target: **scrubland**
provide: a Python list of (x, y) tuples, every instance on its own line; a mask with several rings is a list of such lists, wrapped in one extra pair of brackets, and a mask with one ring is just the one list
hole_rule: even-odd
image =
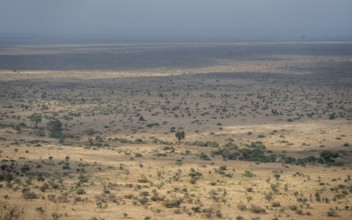
[[(352, 44), (348, 42), (204, 42), (200, 43), (141, 43), (102, 45), (1, 45), (0, 58), (0, 219), (243, 219), (352, 219), (352, 151)], [(174, 134), (181, 131), (186, 135), (178, 140)]]

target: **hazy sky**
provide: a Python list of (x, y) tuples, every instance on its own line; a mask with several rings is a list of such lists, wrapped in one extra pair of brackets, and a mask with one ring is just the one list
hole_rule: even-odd
[(174, 36), (186, 37), (191, 36), (229, 37), (236, 38), (249, 37), (253, 38), (268, 37), (284, 37), (295, 38), (303, 35), (314, 38), (329, 38), (333, 37), (346, 38), (352, 38), (352, 0), (0, 0), (0, 33), (41, 33), (123, 35)]

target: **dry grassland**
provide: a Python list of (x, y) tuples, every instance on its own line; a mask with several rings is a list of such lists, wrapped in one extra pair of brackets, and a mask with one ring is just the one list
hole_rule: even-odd
[[(275, 42), (248, 43), (224, 43), (87, 45), (31, 46), (3, 47), (0, 56), (0, 219), (241, 219), (352, 219), (352, 122), (352, 48), (350, 42)], [(178, 141), (174, 135), (183, 130), (186, 135)]]

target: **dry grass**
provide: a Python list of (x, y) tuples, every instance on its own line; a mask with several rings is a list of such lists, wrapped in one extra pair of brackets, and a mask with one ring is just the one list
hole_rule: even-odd
[[(229, 44), (185, 44), (129, 45), (112, 47), (110, 53), (140, 53), (162, 49), (171, 50), (181, 47), (192, 54), (207, 48), (220, 56), (216, 59), (210, 54), (201, 55), (210, 59), (209, 63), (196, 65), (155, 66), (125, 70), (40, 70), (0, 71), (0, 219), (202, 219), (206, 218), (239, 219), (352, 219), (351, 208), (352, 182), (351, 178), (352, 114), (352, 80), (349, 74), (351, 67), (348, 55), (339, 55), (338, 51), (330, 51), (331, 54), (307, 54), (306, 47), (315, 46), (332, 49), (336, 43), (274, 43), (279, 49), (272, 52), (267, 43)], [(10, 55), (54, 55), (77, 52), (92, 53), (103, 50), (98, 46), (86, 48), (79, 46), (70, 46), (72, 52), (67, 52), (65, 47), (60, 48), (43, 46), (36, 50), (30, 47), (17, 50), (10, 48), (1, 52)], [(253, 51), (240, 59), (226, 54), (226, 47), (240, 48)], [(47, 127), (48, 122), (55, 119), (62, 123), (62, 129), (53, 136)], [(36, 129), (28, 117), (34, 113), (39, 113), (43, 116)], [(185, 131), (186, 137), (179, 145), (174, 133), (180, 130)], [(303, 54), (289, 54), (287, 47), (300, 48)], [(337, 154), (335, 158), (323, 158), (322, 151)], [(328, 74), (332, 71), (336, 72), (334, 79)], [(262, 47), (270, 49), (264, 53), (260, 52)]]

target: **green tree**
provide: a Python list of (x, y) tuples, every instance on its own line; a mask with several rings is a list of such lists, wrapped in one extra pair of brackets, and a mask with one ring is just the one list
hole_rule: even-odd
[(37, 130), (38, 126), (38, 122), (39, 124), (42, 120), (42, 115), (38, 113), (34, 113), (30, 116), (29, 117), (30, 121), (34, 122), (35, 123), (35, 127)]
[(50, 121), (47, 124), (47, 129), (48, 129), (50, 133), (50, 137), (57, 138), (62, 138), (62, 124), (58, 119), (54, 119)]
[(180, 144), (181, 140), (185, 138), (185, 132), (183, 131), (177, 131), (175, 134), (175, 136), (178, 140), (179, 145)]

